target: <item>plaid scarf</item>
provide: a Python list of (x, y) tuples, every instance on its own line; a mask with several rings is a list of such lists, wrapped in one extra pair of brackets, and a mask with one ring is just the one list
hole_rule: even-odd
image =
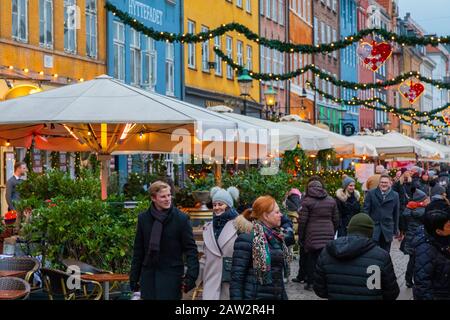
[(283, 235), (278, 230), (269, 228), (261, 222), (257, 221), (253, 221), (253, 243), (252, 247), (253, 267), (256, 273), (256, 277), (258, 282), (263, 285), (272, 284), (271, 263), (271, 258), (269, 246), (270, 243), (272, 247), (281, 246), (283, 253), (283, 265), (285, 277), (290, 277), (290, 267), (289, 265), (292, 260), (292, 256), (284, 241)]

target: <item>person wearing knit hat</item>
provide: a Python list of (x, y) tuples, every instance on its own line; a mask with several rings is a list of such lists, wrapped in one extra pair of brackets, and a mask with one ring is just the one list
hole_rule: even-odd
[(237, 232), (234, 221), (239, 215), (235, 209), (234, 202), (238, 200), (239, 194), (239, 190), (233, 186), (226, 189), (218, 187), (213, 187), (210, 192), (213, 206), (213, 220), (205, 224), (203, 230), (204, 250), (204, 254), (201, 260), (201, 280), (203, 280), (203, 299), (208, 300), (229, 300), (229, 284), (231, 261), (234, 250), (234, 243), (237, 237)]
[(360, 193), (355, 189), (356, 183), (354, 179), (348, 176), (343, 179), (342, 187), (336, 191), (336, 201), (339, 213), (340, 220), (338, 230), (338, 237), (345, 236), (347, 233), (347, 226), (350, 220), (355, 214), (359, 213), (361, 209), (360, 200)]
[(415, 189), (417, 190), (413, 190), (413, 198), (408, 203), (406, 208), (403, 212), (402, 215), (406, 224), (406, 229), (405, 236), (403, 240), (401, 245), (401, 249), (403, 253), (409, 255), (409, 260), (406, 271), (405, 276), (406, 286), (410, 288), (413, 286), (413, 279), (414, 261), (413, 254), (414, 250), (412, 242), (415, 235), (418, 229), (422, 226), (422, 222), (424, 218), (425, 214), (425, 209), (430, 202), (430, 200), (426, 193), (419, 189)]
[(448, 199), (448, 194), (447, 196), (445, 187), (441, 186), (440, 184), (436, 184), (432, 189), (431, 192), (431, 201), (427, 206), (425, 209), (425, 215), (428, 212), (435, 210), (439, 210), (448, 212), (450, 215), (450, 202)]
[[(372, 239), (372, 234), (374, 230), (374, 222), (371, 217), (364, 213), (358, 213), (352, 217), (349, 223), (348, 228), (347, 236), (341, 237), (329, 243), (321, 253), (316, 266), (316, 270), (313, 288), (315, 292), (319, 297), (331, 300), (395, 300), (398, 296), (400, 291), (396, 279), (391, 258), (388, 252), (380, 248)], [(379, 268), (381, 279), (380, 283), (382, 287), (372, 288), (367, 285), (371, 272), (368, 276), (368, 271), (375, 266)]]

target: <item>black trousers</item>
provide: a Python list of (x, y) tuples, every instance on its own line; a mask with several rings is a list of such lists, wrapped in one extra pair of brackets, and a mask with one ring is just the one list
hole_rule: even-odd
[(318, 258), (322, 250), (322, 249), (318, 250), (312, 251), (307, 252), (307, 257), (306, 266), (307, 276), (306, 281), (308, 285), (313, 285), (315, 268), (317, 263)]
[(414, 255), (409, 255), (409, 260), (407, 266), (406, 272), (405, 274), (405, 278), (406, 282), (411, 283), (413, 283), (414, 269)]
[(300, 280), (306, 280), (306, 269), (307, 255), (304, 249), (304, 246), (299, 244), (299, 268), (297, 278)]
[(377, 245), (389, 253), (390, 253), (391, 245), (391, 241), (386, 241), (383, 234), (381, 234), (379, 239), (375, 241)]

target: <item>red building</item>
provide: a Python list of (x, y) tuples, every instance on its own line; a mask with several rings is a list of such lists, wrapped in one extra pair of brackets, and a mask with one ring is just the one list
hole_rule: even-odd
[[(266, 38), (279, 40), (283, 42), (287, 42), (288, 36), (287, 26), (288, 20), (287, 0), (263, 0), (258, 2), (260, 3), (260, 35)], [(281, 74), (286, 73), (287, 68), (286, 57), (284, 53), (266, 47), (260, 46), (260, 67), (262, 73), (266, 73)], [(276, 103), (273, 111), (282, 114), (286, 114), (289, 109), (288, 102), (289, 104), (288, 81), (268, 81), (262, 83), (260, 93), (261, 99), (265, 104), (264, 92), (272, 85), (274, 90), (277, 92)]]

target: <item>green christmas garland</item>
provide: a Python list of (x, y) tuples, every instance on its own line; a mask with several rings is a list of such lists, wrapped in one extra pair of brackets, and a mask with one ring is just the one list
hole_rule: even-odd
[[(380, 98), (372, 98), (364, 100), (355, 98), (351, 100), (347, 100), (335, 97), (317, 88), (314, 84), (307, 82), (311, 89), (327, 99), (331, 99), (336, 103), (352, 106), (364, 106), (377, 111), (389, 112), (397, 116), (402, 120), (416, 124), (424, 124), (436, 129), (447, 127), (444, 118), (435, 114), (449, 107), (450, 107), (450, 102), (439, 108), (429, 112), (421, 112), (411, 108), (396, 108), (390, 105)], [(436, 126), (431, 124), (431, 121), (440, 121), (445, 124)], [(421, 117), (427, 117), (427, 120), (417, 119)], [(372, 104), (377, 103), (381, 105), (381, 108)]]
[(195, 43), (204, 42), (217, 36), (221, 36), (228, 32), (235, 31), (243, 35), (249, 40), (254, 41), (266, 47), (277, 50), (281, 52), (288, 52), (292, 53), (297, 52), (309, 54), (331, 52), (347, 47), (361, 40), (370, 35), (378, 35), (390, 41), (403, 45), (413, 46), (420, 45), (424, 46), (429, 45), (436, 46), (440, 44), (446, 44), (450, 43), (450, 36), (442, 37), (427, 37), (403, 36), (381, 29), (376, 28), (361, 30), (356, 34), (346, 37), (342, 40), (326, 44), (321, 44), (315, 45), (287, 43), (279, 40), (268, 39), (264, 37), (261, 37), (242, 24), (233, 22), (233, 23), (224, 24), (210, 31), (193, 34), (189, 33), (183, 34), (176, 34), (168, 32), (158, 31), (150, 27), (147, 27), (127, 13), (119, 9), (109, 2), (105, 2), (105, 8), (119, 19), (125, 24), (146, 35), (158, 41), (162, 41), (186, 43)]
[[(400, 84), (409, 78), (414, 77), (419, 80), (432, 85), (440, 89), (450, 89), (450, 83), (431, 79), (420, 75), (420, 72), (414, 71), (407, 72), (396, 77), (396, 78), (382, 82), (372, 83), (359, 83), (340, 80), (329, 74), (320, 70), (320, 69), (313, 64), (310, 64), (291, 72), (281, 74), (265, 73), (259, 73), (249, 70), (249, 75), (256, 80), (267, 81), (272, 81), (287, 80), (298, 76), (310, 71), (321, 79), (324, 79), (332, 83), (337, 86), (357, 90), (378, 89), (382, 89), (386, 87)], [(215, 47), (214, 52), (226, 63), (239, 72), (245, 68), (238, 64), (217, 47)]]

